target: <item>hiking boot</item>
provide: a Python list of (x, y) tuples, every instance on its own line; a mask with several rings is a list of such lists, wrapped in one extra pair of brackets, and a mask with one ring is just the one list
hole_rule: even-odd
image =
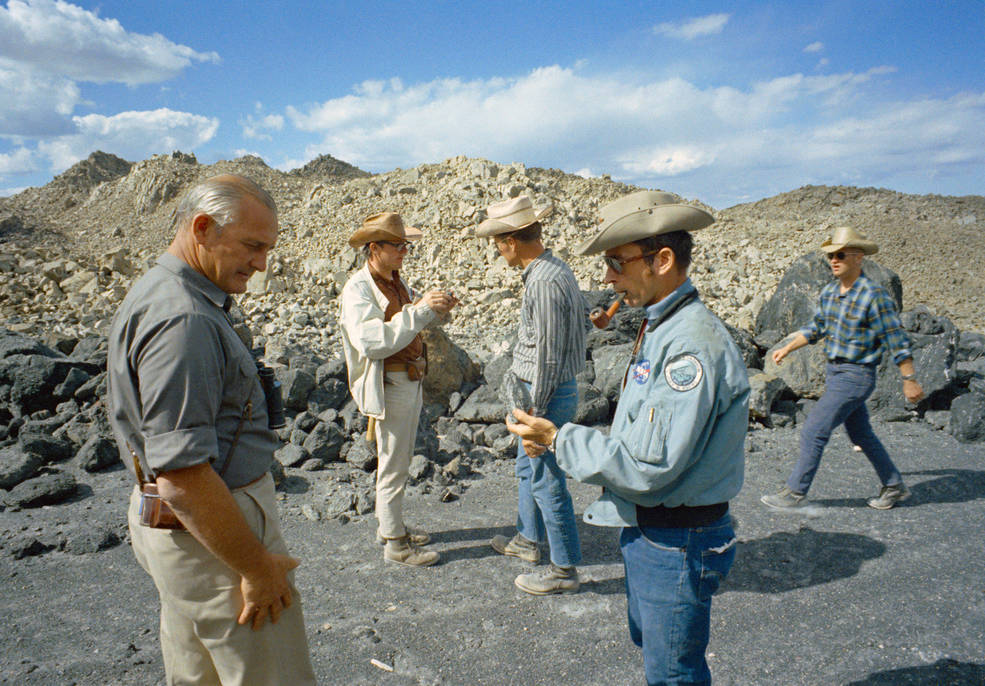
[[(413, 528), (409, 526), (405, 528), (406, 533), (409, 537), (410, 543), (417, 546), (421, 546), (429, 544), (431, 541), (431, 537), (427, 532)], [(379, 529), (376, 530), (376, 542), (380, 545), (385, 545), (386, 540), (381, 534)]]
[(890, 509), (897, 503), (905, 500), (911, 496), (910, 490), (902, 483), (892, 486), (883, 486), (878, 497), (869, 499), (867, 502), (869, 506), (875, 509), (884, 510)]
[(517, 576), (514, 583), (520, 589), (530, 594), (537, 595), (543, 595), (563, 593), (577, 593), (580, 587), (580, 581), (575, 567), (560, 567), (552, 563), (542, 569), (529, 573)]
[(794, 492), (787, 487), (783, 487), (778, 493), (774, 494), (765, 495), (761, 497), (761, 502), (774, 509), (785, 510), (801, 508), (806, 506), (806, 495)]
[(537, 543), (529, 540), (518, 533), (508, 542), (504, 535), (496, 535), (491, 542), (491, 547), (497, 552), (504, 555), (518, 558), (534, 564), (538, 563), (540, 559), (540, 550)]
[(438, 552), (421, 550), (409, 540), (409, 536), (405, 535), (404, 537), (386, 540), (384, 552), (384, 560), (410, 566), (420, 567), (431, 566), (440, 560)]

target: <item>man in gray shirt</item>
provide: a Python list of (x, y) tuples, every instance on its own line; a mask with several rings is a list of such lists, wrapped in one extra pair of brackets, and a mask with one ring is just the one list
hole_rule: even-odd
[[(290, 556), (281, 535), (269, 467), (280, 442), (268, 426), (267, 407), (252, 356), (234, 330), (227, 314), (233, 293), (244, 293), (249, 277), (265, 269), (267, 254), (278, 238), (275, 202), (264, 190), (245, 178), (226, 174), (209, 179), (192, 188), (178, 205), (175, 238), (165, 254), (130, 290), (114, 320), (109, 335), (108, 379), (110, 420), (125, 464), (153, 483), (143, 490), (157, 493), (160, 499), (141, 497), (141, 487), (133, 490), (128, 517), (134, 555), (158, 587), (161, 604), (161, 643), (168, 683), (273, 685), (315, 683), (309, 657), (300, 602), (292, 577), (298, 561)], [(152, 514), (154, 504), (173, 512), (172, 528), (161, 528)]]
[[(542, 245), (540, 221), (551, 209), (536, 213), (527, 195), (490, 205), (487, 211), (488, 218), (477, 228), (477, 237), (491, 237), (500, 253), (510, 266), (522, 269), (524, 292), (511, 372), (519, 387), (529, 393), (528, 407), (534, 415), (546, 417), (559, 426), (574, 419), (578, 401), (576, 375), (585, 367), (587, 307), (571, 269)], [(537, 563), (540, 557), (539, 543), (546, 536), (549, 545), (551, 564), (539, 571), (520, 575), (515, 579), (516, 586), (528, 593), (539, 595), (577, 591), (580, 586), (576, 566), (581, 560), (580, 544), (572, 502), (563, 472), (550, 450), (533, 461), (519, 444), (517, 453), (518, 501), (517, 534), (510, 540), (496, 535), (491, 546), (499, 553)]]

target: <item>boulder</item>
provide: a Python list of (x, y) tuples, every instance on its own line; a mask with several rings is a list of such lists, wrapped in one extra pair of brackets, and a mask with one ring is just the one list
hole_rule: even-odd
[(358, 436), (353, 442), (345, 456), (346, 462), (356, 468), (368, 472), (372, 472), (377, 467), (377, 450), (375, 442), (371, 443)]
[(454, 417), (460, 421), (471, 422), (491, 423), (504, 420), (506, 409), (496, 390), (491, 384), (483, 384), (471, 393), (459, 409), (455, 412)]
[(454, 344), (444, 331), (438, 327), (428, 327), (421, 333), (422, 339), (427, 347), (428, 370), (423, 383), (425, 402), (437, 402), (447, 407), (450, 394), (460, 390), (465, 383), (475, 383), (479, 377), (479, 367), (464, 350)]
[(103, 436), (98, 435), (91, 435), (78, 451), (76, 458), (79, 465), (87, 472), (95, 472), (103, 470), (120, 463), (120, 456), (118, 448), (115, 442)]
[(309, 395), (315, 387), (315, 377), (303, 369), (295, 368), (284, 369), (280, 367), (277, 371), (277, 378), (281, 381), (284, 406), (292, 410), (302, 411), (307, 409)]
[(978, 442), (985, 441), (985, 393), (972, 392), (959, 396), (953, 400), (951, 405), (950, 430), (957, 440), (964, 443)]
[(21, 407), (25, 414), (44, 409), (52, 410), (66, 397), (56, 396), (55, 389), (64, 382), (70, 371), (78, 364), (66, 358), (56, 358), (35, 354), (30, 355), (16, 354), (0, 359), (0, 384), (10, 383), (10, 401)]
[(622, 382), (634, 347), (633, 342), (607, 346), (592, 351), (592, 360), (595, 372), (595, 386), (599, 388), (605, 398), (614, 405), (618, 400), (622, 387)]
[(572, 421), (576, 424), (591, 425), (607, 421), (609, 417), (610, 404), (608, 400), (598, 388), (588, 383), (578, 382), (578, 392), (579, 400), (575, 415)]
[(749, 376), (750, 391), (749, 402), (749, 415), (753, 418), (768, 424), (773, 404), (776, 398), (788, 389), (783, 379), (773, 374), (761, 372)]
[(284, 445), (274, 453), (275, 460), (281, 465), (285, 467), (295, 467), (307, 460), (310, 456), (304, 448), (292, 442)]
[(4, 497), (5, 504), (12, 507), (33, 508), (60, 503), (75, 494), (77, 487), (76, 479), (67, 473), (53, 471), (26, 480), (11, 489)]
[(0, 488), (8, 490), (21, 483), (37, 475), (44, 462), (42, 458), (36, 454), (27, 452), (17, 445), (0, 448)]
[(311, 457), (326, 463), (339, 460), (341, 448), (346, 438), (339, 426), (333, 423), (319, 422), (303, 442), (303, 448), (309, 453)]

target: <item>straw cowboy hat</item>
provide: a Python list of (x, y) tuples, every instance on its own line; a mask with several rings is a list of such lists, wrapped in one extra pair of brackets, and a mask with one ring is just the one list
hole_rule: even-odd
[(711, 225), (715, 220), (711, 214), (701, 209), (681, 203), (677, 196), (660, 191), (638, 191), (610, 203), (600, 209), (600, 228), (594, 237), (575, 248), (575, 252), (582, 255), (594, 254), (632, 242), (661, 234), (677, 231), (695, 231)]
[(487, 219), (480, 223), (476, 230), (476, 236), (480, 238), (493, 236), (520, 230), (535, 223), (552, 212), (554, 206), (549, 206), (539, 212), (535, 212), (531, 199), (524, 194), (515, 198), (506, 200), (490, 205), (487, 209)]
[(861, 233), (851, 227), (845, 226), (833, 228), (832, 237), (822, 243), (821, 250), (830, 254), (848, 248), (855, 248), (860, 250), (866, 255), (871, 255), (878, 252), (878, 245), (874, 242), (869, 240)]
[(354, 232), (348, 241), (350, 246), (357, 249), (370, 242), (383, 241), (412, 241), (420, 239), (423, 234), (417, 227), (405, 226), (399, 214), (392, 212), (382, 212), (368, 217), (364, 220), (362, 226)]

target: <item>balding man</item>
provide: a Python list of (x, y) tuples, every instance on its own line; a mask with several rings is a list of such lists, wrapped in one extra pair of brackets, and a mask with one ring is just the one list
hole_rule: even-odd
[(254, 360), (228, 319), (233, 293), (243, 293), (251, 275), (266, 268), (267, 255), (279, 237), (275, 203), (268, 193), (244, 177), (225, 175), (206, 180), (190, 190), (178, 205), (175, 239), (154, 266), (134, 284), (118, 311), (109, 333), (108, 382), (111, 422), (122, 456), (141, 484), (133, 491), (128, 517), (134, 555), (156, 584), (161, 600), (161, 644), (168, 684), (314, 684), (298, 594), (292, 579), (297, 560), (290, 557), (280, 532), (270, 467), (279, 440), (268, 424), (267, 404)]

